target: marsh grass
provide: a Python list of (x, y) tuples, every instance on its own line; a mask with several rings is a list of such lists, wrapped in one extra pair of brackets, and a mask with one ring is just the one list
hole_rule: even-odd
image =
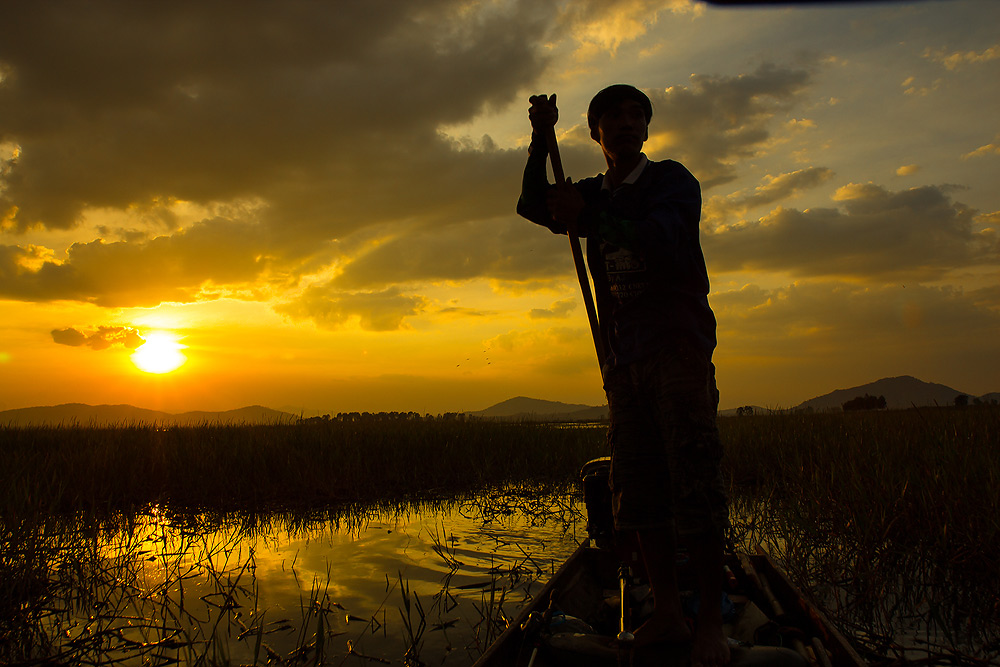
[(541, 424), (410, 420), (362, 422), (321, 421), (290, 425), (211, 426), (162, 428), (132, 424), (116, 428), (52, 427), (0, 429), (0, 443), (7, 463), (0, 475), (3, 506), (47, 514), (89, 509), (140, 507), (153, 503), (243, 511), (317, 507), (344, 502), (358, 503), (438, 493), (448, 495), (512, 481), (571, 479), (583, 461), (603, 453), (604, 433), (569, 429), (554, 429)]
[(1000, 598), (996, 575), (1000, 570), (1000, 411), (993, 407), (818, 414), (764, 415), (722, 421), (739, 546), (752, 550), (760, 544), (780, 559), (799, 583), (812, 592), (871, 655), (904, 657), (946, 655), (953, 659), (996, 660), (1000, 654)]
[[(267, 610), (257, 609), (253, 556), (239, 551), (244, 540), (264, 534), (275, 521), (297, 531), (321, 520), (350, 530), (387, 506), (440, 502), (476, 492), (478, 500), (462, 507), (484, 523), (484, 539), (508, 539), (489, 525), (512, 513), (546, 512), (543, 490), (568, 488), (584, 461), (605, 454), (603, 430), (482, 422), (316, 422), (296, 425), (160, 428), (135, 424), (111, 428), (0, 428), (0, 582), (0, 661), (33, 665), (42, 661), (116, 664), (108, 655), (148, 658), (148, 664), (229, 664), (233, 635), (254, 664), (322, 664), (342, 629), (334, 621), (340, 613), (320, 580), (300, 606), (300, 618), (268, 618)], [(874, 662), (901, 658), (972, 664), (995, 661), (1000, 653), (1000, 601), (995, 575), (1000, 569), (1000, 409), (986, 407), (833, 414), (775, 414), (721, 419), (737, 546), (750, 550), (762, 545), (778, 558), (800, 586), (813, 593)], [(510, 620), (509, 610), (529, 598), (527, 583), (547, 568), (526, 549), (518, 563), (493, 572), (480, 590), (469, 645), (485, 648)], [(414, 665), (427, 632), (458, 632), (450, 612), (454, 592), (447, 580), (428, 608), (409, 595)], [(143, 580), (160, 539), (144, 529), (150, 517), (179, 529), (185, 542), (170, 548), (190, 555), (163, 567), (163, 586)], [(232, 528), (234, 542), (227, 547), (199, 541), (222, 524)], [(436, 552), (444, 561), (461, 559), (442, 533)], [(273, 639), (297, 631), (295, 651), (282, 650)], [(196, 579), (211, 582), (212, 590), (192, 590)], [(420, 633), (420, 614), (434, 614)]]

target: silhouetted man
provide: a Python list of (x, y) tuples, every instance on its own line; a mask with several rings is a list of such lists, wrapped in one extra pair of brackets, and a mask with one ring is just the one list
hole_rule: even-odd
[[(716, 343), (716, 321), (708, 302), (709, 282), (699, 238), (701, 199), (699, 182), (680, 164), (671, 160), (652, 162), (642, 152), (653, 110), (647, 95), (632, 86), (615, 85), (598, 92), (587, 109), (591, 137), (601, 146), (608, 166), (607, 173), (573, 183), (547, 183), (545, 136), (559, 118), (554, 96), (532, 96), (529, 116), (533, 131), (517, 210), (520, 215), (561, 235), (570, 230), (587, 239), (587, 258), (593, 280), (606, 361), (602, 370), (611, 416), (609, 436), (612, 451), (611, 484), (616, 531), (636, 533), (655, 603), (654, 614), (635, 631), (636, 644), (691, 642), (693, 666), (715, 667), (730, 662), (728, 644), (722, 632), (721, 600), (724, 534), (728, 524), (728, 508), (720, 471), (722, 451), (716, 424), (718, 400), (712, 356)], [(678, 537), (689, 546), (701, 599), (693, 636), (686, 626), (681, 607), (674, 564)]]

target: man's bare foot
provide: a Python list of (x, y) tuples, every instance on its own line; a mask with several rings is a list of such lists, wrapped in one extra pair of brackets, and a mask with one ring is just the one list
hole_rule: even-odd
[(694, 633), (691, 655), (691, 667), (724, 667), (730, 663), (731, 656), (728, 641), (723, 632), (721, 626), (713, 623), (704, 623), (697, 626)]
[(635, 638), (634, 645), (638, 647), (659, 643), (685, 644), (691, 641), (691, 633), (682, 615), (678, 614), (658, 614), (654, 612), (634, 633)]

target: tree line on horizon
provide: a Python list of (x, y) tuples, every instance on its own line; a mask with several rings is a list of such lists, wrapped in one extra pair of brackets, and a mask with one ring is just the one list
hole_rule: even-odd
[(340, 412), (335, 415), (327, 414), (320, 416), (298, 419), (299, 423), (321, 423), (328, 422), (351, 423), (397, 421), (464, 421), (469, 417), (464, 413), (451, 412), (435, 415), (427, 414), (421, 415), (415, 411), (401, 412), (397, 411), (383, 412), (363, 412), (353, 411), (351, 412)]

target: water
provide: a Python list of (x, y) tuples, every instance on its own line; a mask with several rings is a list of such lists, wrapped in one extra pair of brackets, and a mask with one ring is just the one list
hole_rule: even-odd
[[(21, 644), (32, 648), (24, 659), (49, 657), (63, 664), (97, 663), (138, 665), (209, 664), (351, 664), (470, 665), (586, 536), (582, 501), (570, 494), (518, 489), (461, 500), (347, 509), (322, 515), (278, 514), (265, 517), (178, 515), (156, 508), (138, 517), (128, 517), (112, 530), (78, 531), (53, 548), (61, 557), (49, 564), (48, 594), (33, 625), (20, 635)], [(880, 596), (868, 596), (837, 575), (814, 589), (844, 629), (881, 654), (888, 649), (926, 660), (927, 654), (949, 657), (957, 643), (962, 653), (995, 659), (996, 618), (976, 617), (985, 627), (949, 627), (949, 620), (968, 617), (948, 610), (947, 602), (929, 603), (938, 587), (922, 577), (920, 563), (903, 562), (894, 570), (901, 575), (886, 580)], [(796, 560), (796, 540), (784, 535), (749, 532), (748, 539), (764, 537), (772, 553)], [(745, 529), (753, 516), (764, 522), (767, 508), (734, 503), (734, 520)], [(824, 557), (824, 548), (807, 548), (808, 559)], [(892, 585), (897, 579), (907, 586), (898, 592)], [(957, 600), (963, 610), (969, 600)]]
[(470, 665), (585, 537), (582, 503), (570, 495), (539, 497), (516, 493), (414, 506), (360, 510), (344, 515), (310, 518), (277, 516), (249, 527), (238, 516), (209, 525), (196, 517), (174, 518), (155, 508), (128, 529), (102, 539), (99, 573), (77, 591), (66, 613), (47, 618), (45, 632), (64, 656), (125, 659), (125, 664), (189, 664), (206, 659), (235, 664), (264, 664), (270, 656), (287, 660), (304, 651), (312, 665), (319, 651), (325, 664), (366, 664), (365, 659), (392, 664), (429, 664)]

